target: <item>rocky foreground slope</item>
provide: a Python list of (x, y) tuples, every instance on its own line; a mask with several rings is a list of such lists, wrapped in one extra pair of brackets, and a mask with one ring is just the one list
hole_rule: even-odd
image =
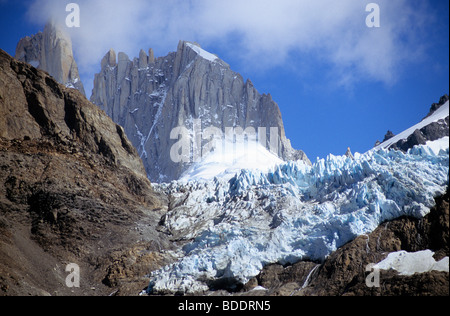
[[(123, 293), (133, 294), (140, 291), (147, 281), (141, 278), (153, 267), (157, 267), (167, 260), (159, 253), (162, 249), (170, 247), (165, 237), (154, 229), (162, 214), (154, 210), (160, 207), (159, 197), (153, 192), (138, 154), (126, 137), (124, 131), (100, 110), (77, 91), (60, 85), (49, 75), (26, 64), (15, 60), (0, 50), (0, 295), (107, 295), (114, 291), (111, 286), (116, 286), (126, 272), (126, 282), (134, 282), (133, 275), (138, 276), (137, 281), (127, 293), (127, 286), (121, 288)], [(77, 263), (81, 269), (81, 288), (68, 288), (65, 284), (66, 273), (65, 268), (68, 263)], [(130, 261), (133, 265), (132, 270), (127, 270)]]

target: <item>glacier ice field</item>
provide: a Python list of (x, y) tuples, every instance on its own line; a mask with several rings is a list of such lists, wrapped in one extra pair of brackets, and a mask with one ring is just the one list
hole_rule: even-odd
[(264, 266), (273, 263), (292, 264), (302, 260), (322, 261), (333, 252), (358, 236), (371, 233), (383, 222), (403, 216), (424, 217), (435, 204), (434, 197), (445, 192), (449, 179), (449, 148), (435, 152), (428, 146), (417, 146), (405, 153), (399, 151), (379, 149), (355, 155), (354, 159), (344, 156), (329, 155), (326, 159), (318, 159), (311, 167), (302, 162), (287, 162), (276, 166), (268, 172), (242, 170), (229, 179), (217, 177), (209, 181), (176, 181), (166, 184), (155, 184), (155, 190), (169, 194), (172, 206), (162, 220), (163, 229), (176, 240), (185, 242), (174, 263), (151, 273), (148, 293), (196, 293), (208, 290), (216, 281), (227, 280), (244, 284), (259, 273)]

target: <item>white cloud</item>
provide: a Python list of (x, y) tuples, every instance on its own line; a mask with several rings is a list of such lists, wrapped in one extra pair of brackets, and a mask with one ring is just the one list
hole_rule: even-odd
[(212, 45), (230, 40), (229, 50), (243, 58), (250, 67), (267, 68), (287, 63), (292, 52), (312, 54), (331, 65), (331, 70), (338, 81), (345, 85), (360, 79), (394, 83), (403, 63), (419, 56), (422, 48), (421, 38), (417, 35), (426, 18), (426, 8), (419, 8), (419, 2), (403, 0), (376, 0), (381, 9), (381, 28), (368, 29), (365, 23), (366, 15), (365, 6), (372, 1), (350, 0), (276, 0), (229, 0), (225, 1), (199, 0), (130, 0), (126, 1), (112, 0), (85, 0), (71, 1), (49, 0), (35, 0), (28, 14), (35, 21), (42, 23), (50, 16), (62, 21), (66, 18), (65, 5), (70, 2), (78, 3), (81, 10), (81, 28), (71, 30), (79, 66), (87, 72), (93, 72), (98, 69), (100, 60), (110, 48), (128, 53), (131, 58), (137, 55), (140, 48), (153, 48), (162, 56), (174, 50), (180, 39), (196, 41), (204, 45)]

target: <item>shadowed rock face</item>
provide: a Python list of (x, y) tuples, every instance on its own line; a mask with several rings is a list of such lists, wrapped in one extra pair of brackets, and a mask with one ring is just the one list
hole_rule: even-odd
[(223, 131), (227, 127), (255, 128), (266, 127), (267, 149), (270, 143), (270, 128), (275, 127), (279, 135), (275, 135), (276, 154), (286, 160), (309, 160), (303, 152), (292, 149), (290, 142), (286, 137), (279, 107), (272, 99), (270, 95), (259, 94), (250, 80), (244, 81), (241, 75), (232, 71), (227, 64), (215, 56), (203, 50), (196, 44), (181, 41), (176, 52), (155, 59), (152, 49), (147, 53), (141, 50), (138, 58), (131, 60), (124, 52), (117, 55), (112, 49), (106, 54), (101, 63), (101, 72), (95, 76), (94, 88), (91, 101), (103, 109), (116, 122), (122, 126), (142, 158), (150, 179), (157, 182), (178, 179), (182, 173), (190, 167), (190, 163), (173, 163), (170, 156), (170, 149), (179, 139), (171, 139), (170, 134), (173, 128), (184, 126), (191, 131), (195, 120), (201, 120), (201, 129), (213, 126)]
[(126, 138), (122, 128), (116, 124), (101, 111), (84, 98), (78, 91), (71, 89), (65, 89), (50, 76), (29, 66), (11, 59), (6, 53), (2, 52), (2, 88), (2, 124), (0, 128), (0, 136), (8, 140), (28, 138), (33, 140), (45, 138), (56, 140), (60, 143), (76, 143), (92, 153), (101, 155), (117, 167), (122, 166), (134, 171), (140, 177), (145, 176), (145, 171), (135, 149)]
[(78, 90), (85, 96), (85, 91), (81, 81), (77, 65), (73, 57), (72, 44), (70, 37), (65, 32), (63, 28), (50, 21), (45, 27), (43, 32), (40, 32), (30, 37), (26, 37), (20, 40), (16, 48), (15, 58), (25, 62), (39, 69), (46, 71), (60, 83), (67, 86)]
[[(59, 85), (54, 79), (44, 72), (13, 59), (4, 52), (0, 50), (0, 295), (107, 295), (120, 288), (119, 294), (137, 294), (148, 282), (143, 276), (169, 260), (159, 252), (170, 247), (163, 235), (156, 232), (156, 226), (161, 216), (161, 197), (153, 192), (141, 160), (121, 127), (115, 124), (105, 113), (85, 99), (79, 91)], [(81, 269), (81, 286), (78, 290), (65, 287), (65, 266), (69, 263), (77, 263)]]

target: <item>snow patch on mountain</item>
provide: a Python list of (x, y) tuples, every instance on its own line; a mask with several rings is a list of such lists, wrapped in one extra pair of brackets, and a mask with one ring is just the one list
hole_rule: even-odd
[(208, 52), (201, 48), (197, 45), (190, 43), (186, 43), (186, 46), (190, 47), (193, 50), (201, 57), (211, 62), (214, 62), (219, 59), (218, 58), (217, 56)]
[(445, 151), (449, 146), (449, 144), (450, 138), (447, 136), (435, 141), (429, 141), (426, 143), (426, 147), (423, 148), (428, 148), (433, 151), (436, 155), (439, 154), (440, 151)]
[(404, 251), (390, 253), (387, 258), (376, 265), (375, 268), (382, 270), (390, 270), (392, 269), (398, 271), (400, 275), (412, 276), (416, 273), (424, 273), (432, 271), (438, 271), (449, 272), (449, 257), (444, 258), (437, 263), (433, 257), (435, 253), (429, 250), (412, 253)]
[(355, 154), (355, 158), (330, 155), (311, 166), (301, 161), (281, 163), (269, 171), (242, 170), (229, 179), (217, 177), (212, 180), (178, 181), (167, 184), (155, 185), (155, 189), (169, 195), (171, 202), (169, 210), (161, 222), (162, 229), (174, 239), (186, 243), (180, 252), (178, 261), (152, 273), (148, 291), (155, 293), (197, 293), (216, 287), (219, 283), (244, 284), (259, 273), (264, 266), (273, 263), (290, 264), (303, 260), (322, 261), (334, 251), (359, 235), (369, 234), (383, 222), (403, 216), (424, 217), (434, 205), (434, 196), (443, 193), (448, 184), (449, 164), (448, 142), (446, 149), (436, 152), (433, 146), (417, 146), (405, 153), (398, 151), (379, 149), (363, 154)]
[(212, 151), (203, 158), (201, 162), (193, 165), (181, 178), (181, 181), (212, 180), (216, 177), (229, 180), (237, 173), (243, 169), (255, 171), (266, 172), (283, 162), (279, 157), (268, 150), (255, 140), (235, 142), (228, 138), (228, 137), (216, 143)]

